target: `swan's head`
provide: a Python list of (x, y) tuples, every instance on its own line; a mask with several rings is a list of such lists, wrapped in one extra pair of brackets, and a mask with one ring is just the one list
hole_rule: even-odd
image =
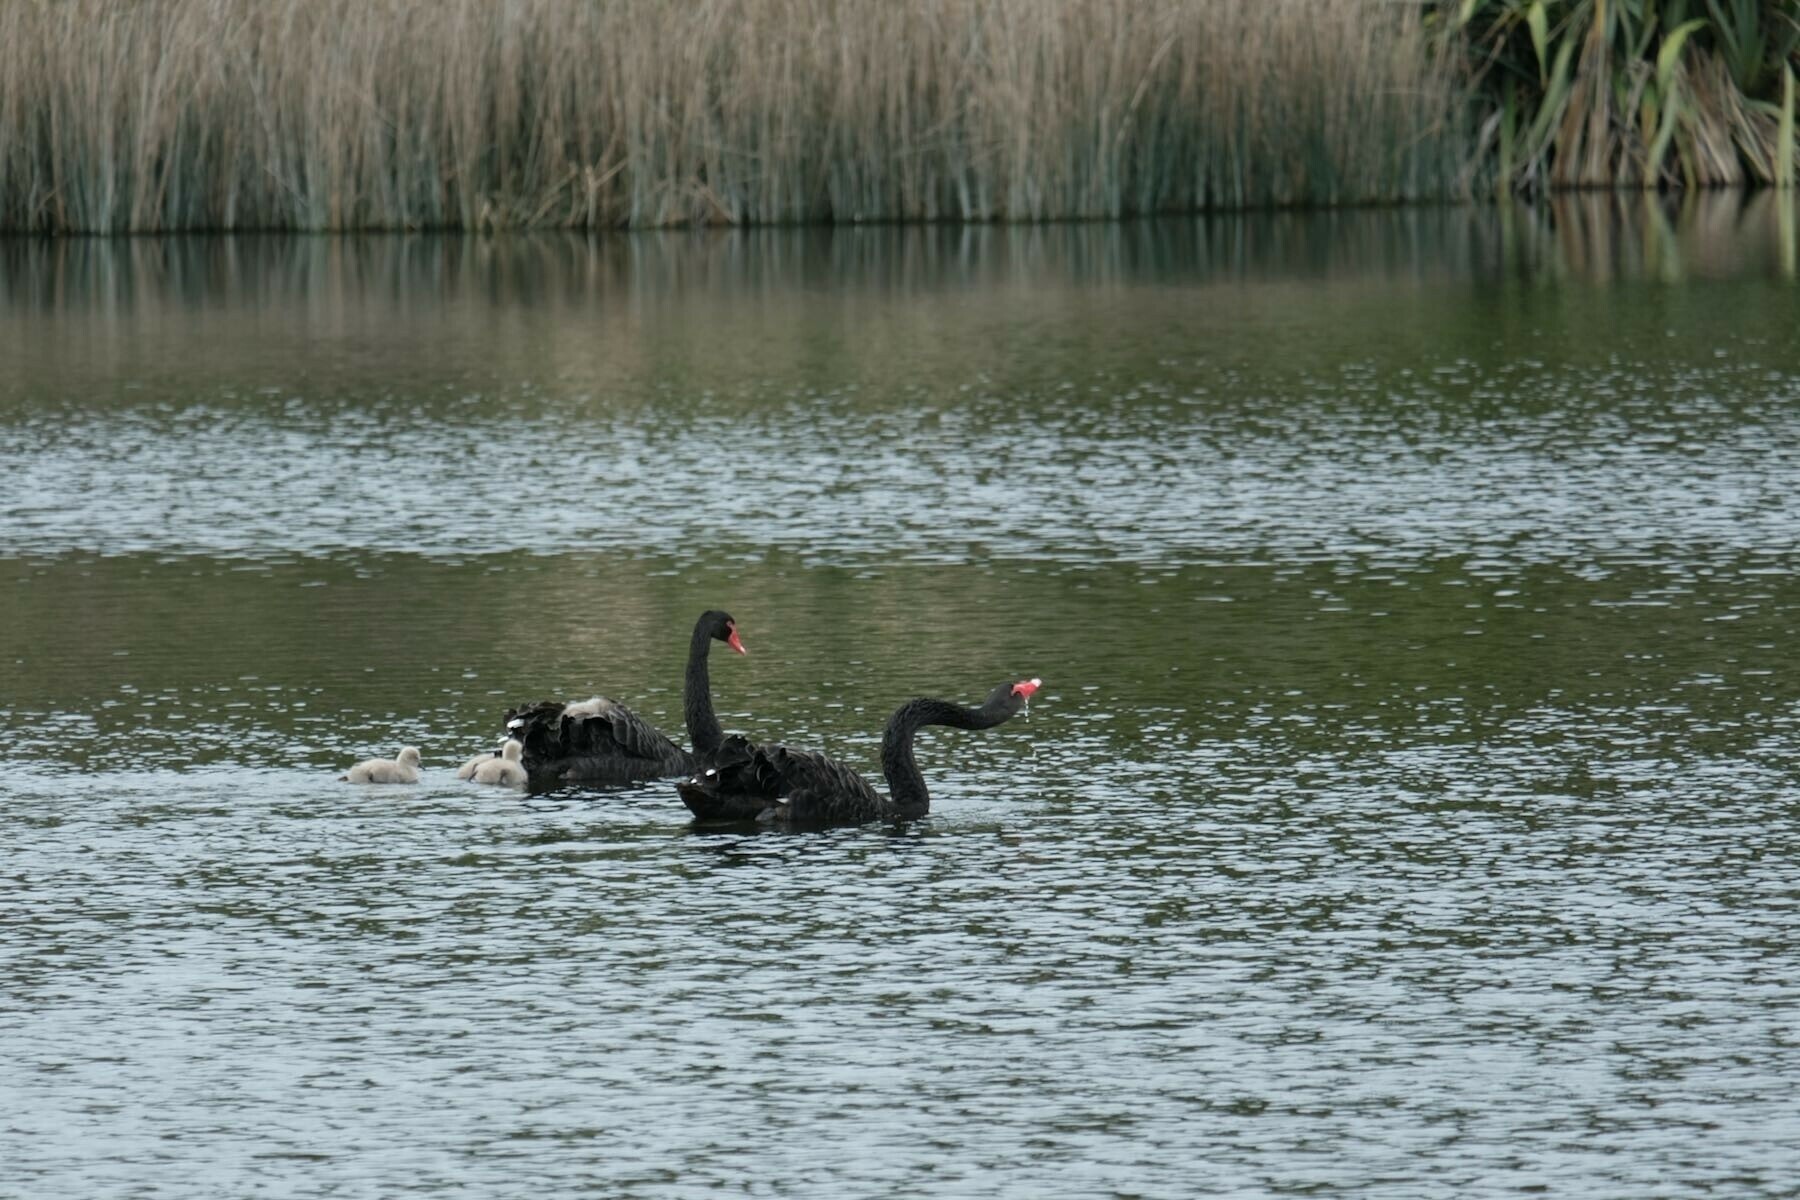
[(1041, 679), (1031, 679), (998, 685), (988, 696), (982, 707), (986, 711), (1008, 718), (1026, 709), (1031, 697), (1041, 686)]
[(700, 626), (711, 638), (725, 642), (735, 651), (740, 654), (747, 654), (747, 650), (742, 643), (738, 633), (735, 621), (729, 614), (718, 610), (709, 610), (700, 617)]
[(397, 762), (403, 766), (417, 767), (421, 761), (421, 753), (418, 747), (412, 746), (406, 746), (401, 749), (397, 757)]
[(501, 756), (504, 760), (515, 762), (520, 761), (523, 748), (522, 743), (515, 739), (508, 739), (501, 748)]

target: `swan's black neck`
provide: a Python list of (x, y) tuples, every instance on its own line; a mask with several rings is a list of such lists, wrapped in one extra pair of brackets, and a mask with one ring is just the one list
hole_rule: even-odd
[(724, 735), (713, 709), (708, 668), (708, 657), (712, 640), (708, 622), (704, 617), (695, 627), (690, 647), (684, 687), (684, 718), (693, 751), (698, 756), (714, 755), (722, 744)]
[(913, 752), (913, 736), (918, 729), (932, 724), (967, 729), (984, 729), (1002, 723), (1011, 716), (1011, 712), (969, 707), (938, 699), (916, 699), (907, 702), (894, 712), (884, 731), (881, 760), (884, 777), (889, 785), (895, 818), (902, 819), (921, 817), (929, 811), (930, 800), (924, 779), (917, 767)]

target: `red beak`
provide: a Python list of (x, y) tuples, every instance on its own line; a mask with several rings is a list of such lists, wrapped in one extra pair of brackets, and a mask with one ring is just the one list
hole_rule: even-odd
[(747, 650), (742, 643), (735, 627), (729, 628), (727, 641), (729, 646), (738, 653), (742, 655), (747, 655)]
[(1020, 695), (1028, 699), (1041, 687), (1042, 681), (1037, 677), (1015, 684), (1012, 690), (1013, 694)]

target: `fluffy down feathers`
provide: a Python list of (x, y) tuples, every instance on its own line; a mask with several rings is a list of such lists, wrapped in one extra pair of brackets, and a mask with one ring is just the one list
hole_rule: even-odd
[(490, 757), (478, 764), (471, 776), (475, 783), (511, 787), (523, 787), (527, 782), (527, 773), (521, 762), (522, 744), (515, 739), (509, 739), (503, 746), (499, 757)]
[(354, 783), (395, 784), (410, 784), (419, 782), (418, 768), (422, 757), (417, 747), (407, 746), (402, 748), (395, 760), (373, 759), (362, 761), (351, 768), (341, 779)]

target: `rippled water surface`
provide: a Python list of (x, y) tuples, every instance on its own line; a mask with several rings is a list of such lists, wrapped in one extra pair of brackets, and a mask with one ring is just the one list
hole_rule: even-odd
[[(11, 746), (0, 788), (0, 1196), (473, 1195), (689, 1196), (1790, 1195), (1800, 1172), (1799, 686), (1800, 322), (1792, 214), (1765, 198), (1670, 214), (1632, 201), (1538, 212), (1432, 211), (1159, 224), (486, 240), (420, 238), (0, 243), (0, 704)], [(910, 694), (976, 700), (1000, 680), (1044, 676), (1030, 715), (990, 732), (921, 735), (934, 812), (923, 823), (798, 835), (695, 830), (668, 785), (531, 795), (477, 790), (451, 776), (512, 700), (606, 693), (677, 732), (686, 630), (707, 606), (735, 614), (752, 655), (715, 657), (712, 680), (727, 729), (831, 750), (874, 773), (884, 715)], [(337, 783), (345, 765), (406, 742), (425, 747), (424, 782), (385, 790)]]

